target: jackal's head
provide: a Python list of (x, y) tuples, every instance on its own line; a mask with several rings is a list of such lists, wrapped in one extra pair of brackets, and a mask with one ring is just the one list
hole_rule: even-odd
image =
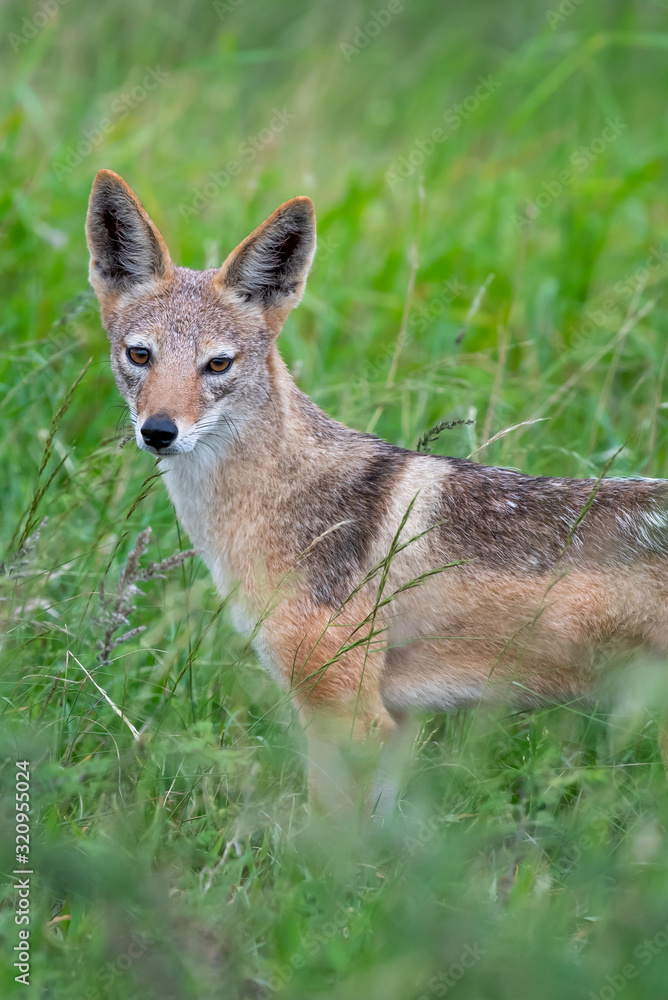
[(225, 444), (238, 434), (272, 393), (275, 364), (274, 342), (290, 310), (300, 302), (315, 249), (315, 216), (310, 198), (296, 197), (281, 206), (231, 253), (220, 268), (199, 272), (173, 265), (164, 240), (132, 190), (116, 173), (102, 169), (96, 176), (90, 197), (86, 231), (91, 258), (90, 279), (100, 304), (102, 321), (110, 337), (112, 368), (118, 388), (128, 404), (139, 446), (158, 455), (170, 455), (192, 451), (202, 439)]

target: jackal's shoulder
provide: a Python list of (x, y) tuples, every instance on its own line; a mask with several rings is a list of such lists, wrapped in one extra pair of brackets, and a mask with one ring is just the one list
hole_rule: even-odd
[(337, 459), (320, 469), (307, 489), (300, 490), (299, 501), (290, 514), (295, 551), (313, 546), (310, 564), (312, 583), (322, 601), (338, 599), (389, 546), (410, 507), (412, 513), (406, 524), (407, 536), (424, 535), (420, 548), (426, 569), (459, 560), (491, 569), (533, 574), (550, 573), (557, 564), (593, 567), (620, 566), (668, 554), (668, 482), (640, 478), (574, 479), (527, 475), (508, 468), (486, 466), (466, 459), (419, 454), (330, 422), (321, 426), (333, 438)]
[(511, 469), (485, 466), (465, 459), (418, 454), (365, 435), (342, 432), (338, 446), (341, 462), (323, 472), (300, 504), (300, 541), (304, 548), (320, 534), (326, 535), (314, 549), (313, 582), (323, 600), (340, 595), (391, 541), (408, 507), (415, 508), (406, 528), (411, 535), (425, 532), (420, 549), (429, 567), (460, 560), (491, 569), (534, 574), (550, 573), (557, 564), (597, 567), (618, 567), (668, 554), (668, 482), (648, 479), (573, 479), (526, 475)]

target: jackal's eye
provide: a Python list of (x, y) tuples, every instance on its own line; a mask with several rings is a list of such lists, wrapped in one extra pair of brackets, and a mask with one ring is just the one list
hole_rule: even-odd
[(220, 356), (211, 359), (206, 366), (205, 370), (217, 373), (225, 372), (232, 365), (232, 358), (224, 356)]
[(150, 352), (148, 349), (141, 347), (128, 347), (126, 352), (127, 356), (133, 364), (140, 366), (145, 366), (150, 361)]

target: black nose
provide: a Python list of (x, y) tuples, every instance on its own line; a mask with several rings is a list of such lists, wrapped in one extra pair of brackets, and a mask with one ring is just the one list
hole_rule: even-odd
[(146, 444), (157, 450), (168, 447), (176, 438), (178, 434), (178, 428), (171, 419), (163, 415), (158, 414), (148, 417), (141, 428), (141, 434)]

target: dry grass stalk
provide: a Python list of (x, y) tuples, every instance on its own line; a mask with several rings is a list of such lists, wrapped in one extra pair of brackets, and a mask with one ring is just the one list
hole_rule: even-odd
[[(134, 549), (130, 552), (118, 583), (116, 594), (112, 597), (106, 594), (103, 580), (100, 584), (100, 601), (102, 610), (98, 620), (105, 630), (104, 637), (97, 642), (99, 651), (97, 659), (101, 665), (109, 664), (112, 652), (121, 644), (135, 637), (145, 631), (145, 626), (130, 627), (130, 616), (136, 609), (135, 598), (143, 593), (137, 583), (163, 577), (167, 572), (181, 565), (197, 553), (194, 549), (175, 553), (160, 562), (152, 562), (141, 568), (140, 561), (146, 550), (151, 532), (151, 527), (146, 527), (138, 536)], [(128, 629), (118, 636), (118, 630), (123, 626)]]

